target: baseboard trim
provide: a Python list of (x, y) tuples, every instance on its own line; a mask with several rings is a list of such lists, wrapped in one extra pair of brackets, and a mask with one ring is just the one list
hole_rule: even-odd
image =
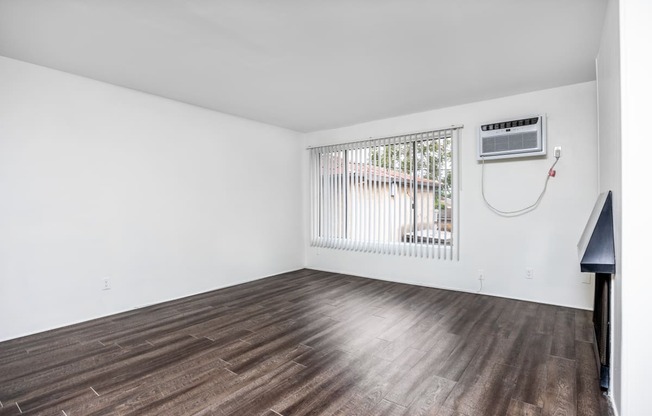
[(354, 272), (338, 271), (326, 268), (316, 267), (305, 267), (308, 269), (321, 271), (331, 273), (336, 273), (384, 281), (388, 282), (408, 284), (416, 286), (426, 287), (438, 289), (484, 295), (502, 298), (530, 302), (565, 307), (575, 309), (592, 311), (592, 309), (580, 306), (560, 303), (545, 302), (540, 300), (517, 297), (512, 297), (501, 294), (499, 294), (488, 292), (477, 292), (458, 288), (436, 285), (431, 285), (420, 282), (408, 280), (402, 281), (398, 281), (379, 277), (362, 275)]
[(154, 303), (144, 304), (117, 310), (117, 311), (111, 313), (99, 315), (94, 315), (91, 317), (73, 321), (60, 325), (49, 327), (38, 331), (23, 333), (19, 335), (3, 339), (0, 339), (0, 343), (46, 332), (66, 327), (116, 315), (165, 303), (210, 292), (260, 280), (280, 275), (294, 272), (306, 269), (305, 267), (299, 267), (299, 268), (278, 272), (258, 277), (244, 279), (224, 285), (215, 287), (208, 290), (184, 295), (178, 297), (168, 298)]

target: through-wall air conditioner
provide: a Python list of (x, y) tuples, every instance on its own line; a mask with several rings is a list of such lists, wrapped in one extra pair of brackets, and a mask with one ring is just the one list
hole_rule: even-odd
[(545, 115), (540, 115), (484, 124), (480, 126), (478, 140), (478, 160), (515, 158), (546, 155), (546, 138)]

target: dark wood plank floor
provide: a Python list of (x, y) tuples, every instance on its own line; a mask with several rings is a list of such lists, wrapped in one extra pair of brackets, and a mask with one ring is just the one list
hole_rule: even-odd
[(608, 405), (599, 390), (591, 340), (590, 312), (520, 301), (420, 287), (310, 270), (302, 270), (18, 339), (0, 343), (0, 414), (87, 415), (118, 414), (153, 415), (396, 415), (576, 415), (608, 415)]

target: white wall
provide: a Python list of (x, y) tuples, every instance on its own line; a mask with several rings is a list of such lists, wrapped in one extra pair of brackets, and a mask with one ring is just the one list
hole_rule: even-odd
[[(182, 296), (196, 293), (303, 267), (301, 221), (301, 145), (297, 133), (9, 59), (0, 57), (0, 295), (0, 340), (7, 339)], [(110, 277), (113, 288), (107, 292), (100, 290), (103, 277)]]
[(599, 192), (613, 191), (614, 227), (617, 271), (612, 282), (612, 345), (611, 384), (610, 393), (616, 407), (620, 408), (622, 393), (622, 386), (621, 382), (622, 374), (621, 354), (622, 326), (622, 258), (621, 243), (622, 239), (621, 226), (622, 211), (621, 160), (621, 103), (620, 70), (619, 4), (618, 0), (608, 2), (597, 61), (598, 108), (599, 140)]
[[(404, 282), (474, 292), (480, 288), (476, 270), (483, 269), (485, 276), (483, 293), (583, 308), (592, 308), (592, 284), (585, 284), (580, 272), (576, 246), (597, 195), (597, 145), (596, 86), (594, 82), (580, 84), (377, 121), (344, 128), (307, 134), (304, 141), (307, 146), (346, 142), (372, 137), (379, 137), (464, 123), (460, 146), (460, 261), (447, 261), (399, 257), (306, 247), (306, 267)], [(548, 149), (551, 154), (554, 146), (563, 146), (562, 157), (557, 166), (557, 177), (550, 181), (548, 191), (538, 210), (518, 218), (502, 218), (493, 213), (485, 206), (480, 193), (481, 165), (475, 160), (477, 127), (484, 122), (540, 113), (548, 114)], [(491, 163), (487, 167), (487, 192), (489, 199), (501, 209), (516, 209), (531, 203), (538, 196), (553, 158), (550, 154), (544, 159), (515, 160)], [(534, 267), (534, 280), (525, 279), (525, 267)], [(304, 152), (304, 166), (307, 170), (308, 153)], [(308, 196), (306, 180), (303, 192)], [(308, 200), (304, 197), (304, 206), (308, 209)]]
[(622, 393), (621, 416), (650, 415), (650, 394), (652, 367), (650, 352), (652, 341), (652, 327), (649, 322), (652, 287), (649, 266), (650, 246), (649, 237), (652, 233), (652, 221), (648, 194), (650, 178), (650, 156), (652, 152), (652, 143), (650, 131), (650, 102), (652, 95), (652, 51), (650, 47), (652, 36), (652, 3), (648, 0), (629, 0), (620, 2), (622, 139), (622, 259), (621, 263), (622, 287), (622, 351)]

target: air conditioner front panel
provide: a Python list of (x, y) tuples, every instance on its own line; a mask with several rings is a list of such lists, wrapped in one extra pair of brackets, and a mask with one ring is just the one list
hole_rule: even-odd
[(484, 124), (479, 130), (478, 159), (489, 159), (519, 157), (546, 155), (545, 142), (545, 133), (544, 120), (543, 116), (537, 116), (523, 119)]

